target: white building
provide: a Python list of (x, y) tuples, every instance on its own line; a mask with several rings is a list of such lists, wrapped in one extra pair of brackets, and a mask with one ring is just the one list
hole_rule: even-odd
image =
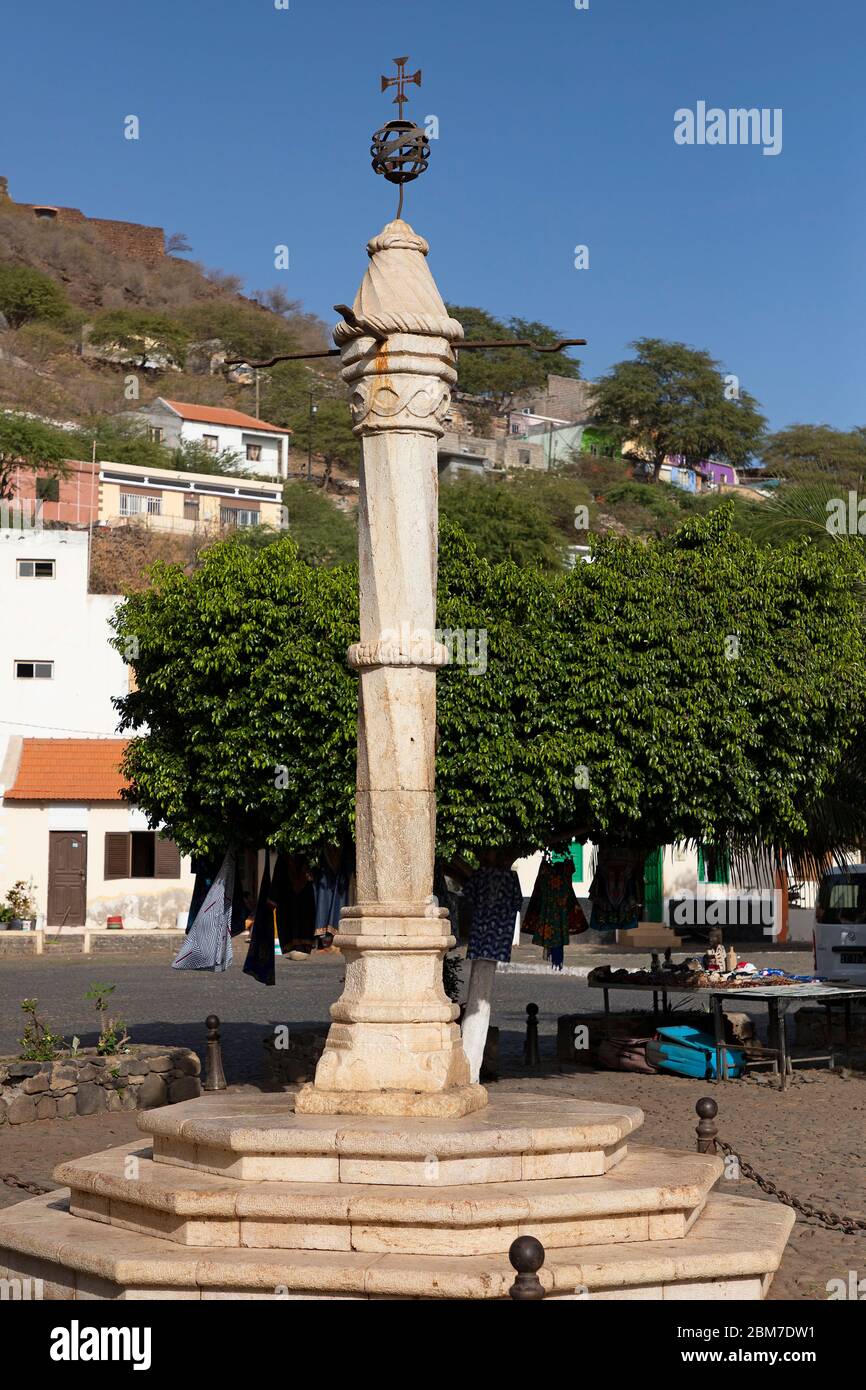
[(116, 736), (118, 716), (112, 701), (129, 690), (129, 666), (111, 644), (110, 620), (119, 599), (88, 593), (89, 535), (87, 531), (27, 529), (0, 529), (0, 818), (0, 902), (15, 881), (32, 882), (37, 916), (49, 927), (104, 927), (107, 915), (121, 915), (125, 926), (174, 926), (189, 903), (193, 881), (189, 861), (181, 858), (175, 846), (148, 827), (144, 814), (123, 799), (118, 763), (126, 742)]
[(67, 736), (104, 737), (117, 733), (117, 714), (111, 699), (126, 694), (130, 673), (121, 655), (110, 644), (110, 619), (118, 601), (114, 596), (88, 593), (89, 532), (28, 527), (23, 529), (0, 529), (0, 749), (9, 735), (43, 737)]
[(288, 457), (292, 432), (233, 409), (200, 405), (159, 397), (153, 402), (140, 408), (131, 418), (145, 421), (150, 438), (173, 449), (184, 443), (198, 443), (215, 454), (230, 451), (240, 456), (236, 471), (263, 474), (285, 479), (288, 474)]
[[(729, 942), (746, 941), (759, 944), (775, 941), (775, 930), (764, 931), (765, 921), (752, 930), (745, 911), (767, 914), (778, 905), (782, 918), (781, 940), (808, 942), (811, 938), (813, 908), (817, 883), (797, 884), (798, 892), (787, 907), (774, 899), (775, 877), (767, 868), (739, 866), (706, 847), (679, 843), (663, 846), (648, 855), (644, 863), (642, 925), (635, 931), (616, 932), (616, 945), (634, 944), (638, 952), (653, 945), (669, 945), (679, 950), (682, 933), (693, 943), (697, 938), (685, 925), (680, 933), (673, 929), (678, 905), (689, 904), (685, 910), (700, 919), (701, 903), (708, 904), (724, 899), (739, 900), (740, 924), (725, 927), (724, 939)], [(589, 892), (597, 862), (597, 849), (590, 841), (582, 845), (575, 842), (570, 846), (573, 862), (572, 888), (589, 922), (592, 910)], [(528, 906), (542, 856), (540, 852), (515, 862), (524, 897), (523, 913)], [(575, 938), (577, 944), (613, 944), (610, 932), (591, 933)]]

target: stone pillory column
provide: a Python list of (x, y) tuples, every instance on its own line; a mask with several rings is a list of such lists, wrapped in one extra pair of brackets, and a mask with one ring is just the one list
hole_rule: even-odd
[(370, 264), (353, 308), (333, 334), (342, 351), (343, 377), (352, 388), (351, 406), (355, 432), (362, 440), (359, 524), (360, 642), (349, 649), (348, 660), (359, 672), (356, 828), (358, 905), (343, 911), (337, 942), (347, 962), (345, 992), (331, 1010), (333, 1020), (314, 1082), (296, 1097), (297, 1112), (437, 1116), (462, 1115), (486, 1105), (485, 1089), (471, 1084), (456, 1022), (457, 1009), (444, 995), (441, 961), (452, 944), (447, 912), (432, 899), (435, 838), (435, 772), (436, 668), (447, 663), (447, 650), (434, 639), (437, 566), (437, 448), (456, 375), (452, 345), (463, 337), (461, 325), (449, 317), (426, 262), (428, 245), (405, 221), (395, 220), (367, 245)]

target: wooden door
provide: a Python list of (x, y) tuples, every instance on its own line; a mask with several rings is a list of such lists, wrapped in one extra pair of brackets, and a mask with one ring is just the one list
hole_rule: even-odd
[(49, 832), (48, 901), (47, 926), (84, 926), (86, 919), (86, 877), (87, 837), (86, 832)]

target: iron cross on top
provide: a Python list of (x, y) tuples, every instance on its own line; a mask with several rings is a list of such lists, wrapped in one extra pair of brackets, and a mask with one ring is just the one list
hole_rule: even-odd
[(397, 94), (394, 99), (394, 104), (398, 104), (400, 120), (403, 120), (403, 108), (408, 100), (405, 89), (407, 84), (414, 84), (420, 87), (422, 83), (422, 72), (420, 68), (414, 75), (407, 74), (404, 67), (409, 60), (408, 55), (393, 60), (397, 67), (398, 72), (396, 77), (381, 76), (381, 91), (384, 92), (392, 86), (397, 86)]

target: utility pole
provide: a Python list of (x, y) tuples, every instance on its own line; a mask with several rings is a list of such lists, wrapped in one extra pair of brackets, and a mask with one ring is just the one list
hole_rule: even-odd
[(314, 419), (317, 413), (317, 406), (314, 402), (314, 392), (308, 392), (310, 405), (309, 412), (308, 453), (307, 474), (307, 481), (312, 482), (312, 456)]

